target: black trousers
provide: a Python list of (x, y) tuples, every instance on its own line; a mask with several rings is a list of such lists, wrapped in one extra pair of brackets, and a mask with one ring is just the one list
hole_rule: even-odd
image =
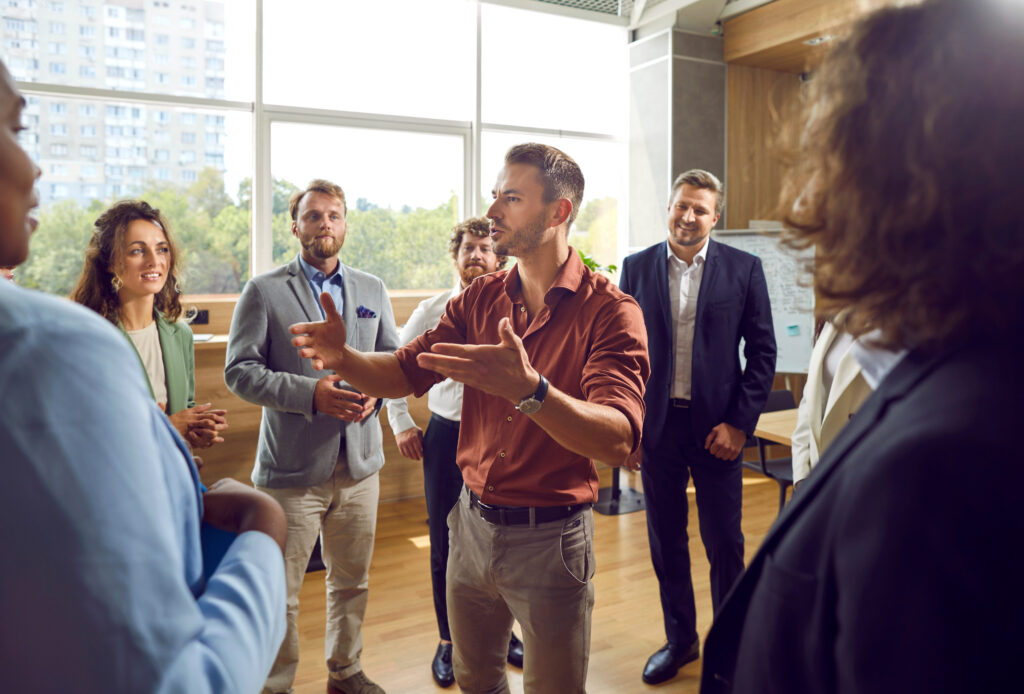
[(715, 613), (744, 567), (744, 541), (741, 529), (742, 475), (739, 458), (732, 461), (720, 460), (704, 450), (704, 440), (694, 441), (689, 408), (670, 408), (660, 442), (650, 447), (644, 439), (641, 473), (645, 498), (651, 556), (659, 584), (667, 641), (684, 649), (697, 639), (696, 612), (689, 553), (687, 485), (692, 476), (695, 489), (700, 533), (710, 565), (710, 579), (713, 607)]
[(447, 517), (458, 500), (463, 484), (461, 472), (456, 463), (456, 456), (459, 433), (459, 423), (432, 413), (423, 441), (423, 457), (424, 487), (427, 507), (430, 544), (430, 566), (434, 605), (441, 640), (451, 640), (447, 611), (446, 594), (446, 572), (449, 550), (449, 536)]

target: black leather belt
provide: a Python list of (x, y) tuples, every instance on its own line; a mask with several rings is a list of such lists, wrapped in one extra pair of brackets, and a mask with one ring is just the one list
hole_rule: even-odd
[(432, 413), (430, 421), (434, 423), (458, 430), (460, 427), (460, 422), (443, 417), (435, 413)]
[(672, 407), (679, 408), (690, 408), (690, 400), (686, 399), (678, 398), (670, 398), (669, 402)]
[(589, 508), (593, 505), (588, 503), (547, 507), (523, 507), (505, 506), (485, 504), (480, 500), (479, 496), (467, 487), (470, 498), (470, 506), (477, 509), (481, 517), (489, 523), (497, 525), (530, 525), (532, 516), (532, 525), (564, 519)]

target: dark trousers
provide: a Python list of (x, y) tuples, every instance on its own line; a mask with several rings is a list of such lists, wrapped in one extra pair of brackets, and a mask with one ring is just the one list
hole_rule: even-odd
[(743, 537), (741, 529), (742, 475), (739, 459), (727, 461), (716, 458), (704, 450), (704, 440), (694, 440), (689, 409), (670, 407), (660, 441), (649, 447), (644, 439), (643, 449), (642, 476), (652, 560), (659, 583), (667, 641), (684, 649), (697, 639), (695, 602), (692, 582), (687, 529), (688, 514), (687, 483), (692, 476), (695, 489), (700, 533), (710, 565), (710, 579), (713, 607), (716, 614), (724, 598), (743, 569)]
[(451, 640), (447, 611), (446, 594), (446, 572), (449, 550), (449, 533), (447, 517), (458, 500), (463, 484), (462, 474), (456, 463), (456, 455), (459, 433), (459, 423), (433, 414), (428, 425), (423, 442), (424, 487), (427, 507), (430, 543), (430, 569), (435, 611), (441, 640)]

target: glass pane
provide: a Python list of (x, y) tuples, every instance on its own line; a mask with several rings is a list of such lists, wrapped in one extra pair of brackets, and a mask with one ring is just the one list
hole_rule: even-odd
[(628, 84), (626, 31), (624, 27), (489, 4), (482, 4), (482, 120), (489, 123), (615, 134), (625, 133)]
[(78, 1), (53, 2), (30, 0), (4, 0), (3, 53), (6, 64), (17, 80), (79, 86), (251, 101), (254, 93), (254, 16), (250, 3), (243, 0), (196, 0), (186, 3), (156, 0), (135, 5)]
[(556, 147), (572, 157), (581, 168), (585, 182), (583, 202), (570, 232), (569, 244), (593, 258), (601, 265), (617, 264), (618, 254), (618, 202), (625, 199), (626, 181), (625, 146), (618, 142), (538, 136), (484, 131), (481, 138), (482, 165), (481, 172), (482, 212), (486, 212), (497, 175), (503, 165), (505, 153), (511, 146), (528, 141), (538, 142)]
[(371, 2), (323, 2), (319, 0), (265, 0), (265, 39), (264, 86), (266, 103), (445, 119), (470, 120), (474, 114), (475, 64), (475, 5), (467, 0), (375, 0)]
[(22, 144), (43, 171), (37, 186), (40, 198), (39, 227), (32, 239), (29, 259), (18, 271), (19, 283), (63, 295), (70, 293), (82, 267), (83, 254), (97, 216), (114, 200), (139, 197), (159, 208), (167, 217), (181, 252), (184, 269), (183, 290), (188, 293), (236, 293), (248, 278), (250, 221), (248, 176), (252, 168), (251, 114), (186, 108), (174, 108), (123, 101), (106, 101), (30, 96), (23, 120), (28, 129), (22, 133)]
[(271, 157), (274, 186), (273, 260), (278, 265), (288, 262), (298, 253), (299, 245), (291, 233), (288, 203), (291, 192), (305, 187), (311, 179), (325, 178), (341, 186), (346, 192), (348, 230), (341, 257), (345, 263), (380, 277), (389, 289), (444, 289), (453, 283), (451, 258), (447, 251), (447, 238), (460, 213), (459, 199), (463, 188), (463, 138), (453, 136), (274, 122), (271, 131)]

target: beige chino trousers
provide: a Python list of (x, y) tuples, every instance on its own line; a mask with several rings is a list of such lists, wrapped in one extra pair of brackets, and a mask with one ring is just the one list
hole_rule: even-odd
[(362, 649), (361, 628), (368, 601), (368, 573), (373, 549), (379, 497), (379, 474), (375, 473), (361, 480), (355, 480), (350, 476), (346, 462), (340, 460), (331, 478), (321, 485), (295, 488), (258, 488), (277, 500), (284, 509), (288, 524), (285, 558), (287, 593), (287, 629), (285, 638), (263, 689), (263, 694), (290, 692), (296, 673), (299, 656), (299, 640), (297, 628), (298, 597), (316, 538), (320, 537), (322, 555), (326, 569), (326, 625), (325, 654), (330, 679), (341, 681), (361, 670), (360, 657)]
[(564, 519), (536, 525), (494, 525), (483, 519), (471, 505), (465, 488), (448, 518), (450, 545), (447, 573), (447, 606), (453, 644), (453, 662), (457, 683), (463, 691), (482, 694), (502, 694), (509, 691), (505, 663), (513, 619), (519, 622), (523, 631), (524, 653), (524, 691), (528, 694), (583, 694), (588, 666), (594, 591), (591, 581), (595, 566), (593, 547), (593, 512), (588, 508)]

